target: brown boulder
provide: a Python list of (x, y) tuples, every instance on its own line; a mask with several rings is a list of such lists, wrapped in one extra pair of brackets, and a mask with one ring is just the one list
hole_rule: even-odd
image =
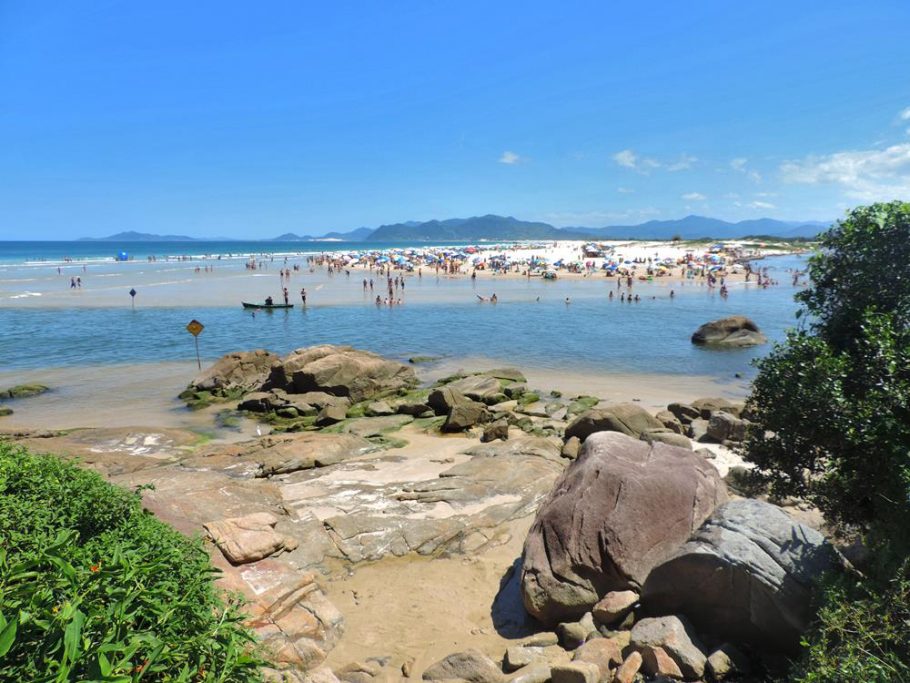
[(269, 375), (272, 365), (279, 360), (278, 356), (265, 350), (256, 350), (247, 352), (228, 353), (195, 377), (190, 384), (190, 389), (197, 391), (207, 391), (217, 396), (225, 396), (232, 393), (239, 394), (259, 389), (265, 382)]
[(665, 431), (664, 425), (646, 410), (632, 403), (622, 403), (606, 407), (589, 410), (579, 416), (569, 424), (565, 431), (565, 440), (574, 436), (583, 441), (591, 434), (596, 432), (607, 431), (619, 432), (637, 438), (650, 431)]
[(651, 444), (614, 432), (602, 432), (589, 436), (578, 459), (570, 464), (539, 509), (524, 546), (521, 582), (523, 601), (530, 614), (548, 625), (575, 619), (591, 609), (605, 593), (640, 588), (652, 568), (674, 554), (718, 505), (726, 500), (726, 489), (715, 467), (689, 450), (658, 443)]
[(292, 393), (299, 393), (319, 391), (338, 396), (346, 396), (355, 402), (365, 400), (381, 394), (412, 387), (418, 383), (413, 369), (404, 364), (383, 358), (379, 355), (345, 346), (322, 345), (294, 351), (273, 367), (269, 377), (269, 386), (284, 389)]
[(715, 345), (735, 347), (746, 347), (766, 343), (767, 339), (752, 320), (744, 316), (731, 316), (703, 324), (692, 334), (691, 343), (699, 345)]

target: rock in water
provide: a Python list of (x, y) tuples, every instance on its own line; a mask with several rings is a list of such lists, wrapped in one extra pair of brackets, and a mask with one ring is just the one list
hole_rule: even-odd
[(588, 437), (578, 459), (570, 464), (539, 509), (524, 546), (521, 583), (524, 604), (531, 615), (548, 625), (579, 618), (610, 591), (638, 590), (653, 567), (671, 557), (726, 497), (726, 489), (715, 467), (691, 451), (659, 443), (649, 444), (616, 432), (599, 432)]
[(757, 500), (735, 500), (719, 508), (676, 553), (653, 570), (644, 587), (642, 603), (650, 613), (683, 613), (705, 632), (788, 652), (797, 651), (800, 638), (812, 618), (811, 602), (813, 581), (827, 571), (838, 567), (840, 558), (820, 533), (795, 521), (780, 508)]
[(716, 345), (732, 347), (744, 347), (767, 343), (767, 339), (752, 320), (744, 316), (731, 316), (706, 323), (701, 326), (693, 333), (691, 340), (693, 344), (702, 345)]

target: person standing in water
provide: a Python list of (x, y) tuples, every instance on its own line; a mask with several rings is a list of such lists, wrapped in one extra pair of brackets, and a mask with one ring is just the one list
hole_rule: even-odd
[(307, 297), (305, 288), (301, 288), (300, 292), (301, 296), (302, 306), (306, 307), (306, 301)]

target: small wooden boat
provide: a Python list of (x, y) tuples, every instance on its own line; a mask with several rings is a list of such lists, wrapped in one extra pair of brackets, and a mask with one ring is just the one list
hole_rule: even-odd
[(267, 310), (280, 309), (290, 309), (294, 307), (293, 304), (260, 304), (254, 303), (242, 302), (243, 309), (263, 309)]

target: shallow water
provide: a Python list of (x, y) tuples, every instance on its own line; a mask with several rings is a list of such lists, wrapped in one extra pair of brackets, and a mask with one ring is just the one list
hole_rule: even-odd
[[(295, 348), (324, 343), (347, 344), (397, 358), (421, 355), (452, 357), (482, 356), (507, 363), (551, 370), (603, 373), (690, 374), (729, 378), (735, 373), (750, 373), (750, 360), (767, 352), (769, 346), (727, 351), (709, 350), (691, 345), (690, 335), (702, 322), (737, 313), (750, 316), (773, 341), (781, 339), (786, 329), (794, 325), (796, 306), (785, 270), (802, 262), (791, 257), (765, 261), (781, 273), (782, 285), (766, 289), (741, 284), (733, 287), (727, 300), (693, 284), (676, 289), (677, 297), (669, 299), (667, 284), (635, 285), (643, 300), (632, 304), (606, 299), (612, 284), (588, 281), (526, 282), (522, 279), (502, 281), (508, 294), (496, 305), (478, 303), (467, 290), (457, 302), (436, 303), (430, 295), (401, 307), (377, 307), (366, 302), (251, 314), (236, 306), (194, 307), (0, 308), (0, 365), (4, 369), (174, 361), (194, 359), (193, 339), (184, 328), (193, 317), (207, 326), (199, 339), (202, 356), (210, 360), (230, 351), (263, 347), (282, 354)], [(441, 285), (449, 292), (472, 287), (465, 278)], [(547, 293), (538, 303), (534, 298), (541, 288)]]

